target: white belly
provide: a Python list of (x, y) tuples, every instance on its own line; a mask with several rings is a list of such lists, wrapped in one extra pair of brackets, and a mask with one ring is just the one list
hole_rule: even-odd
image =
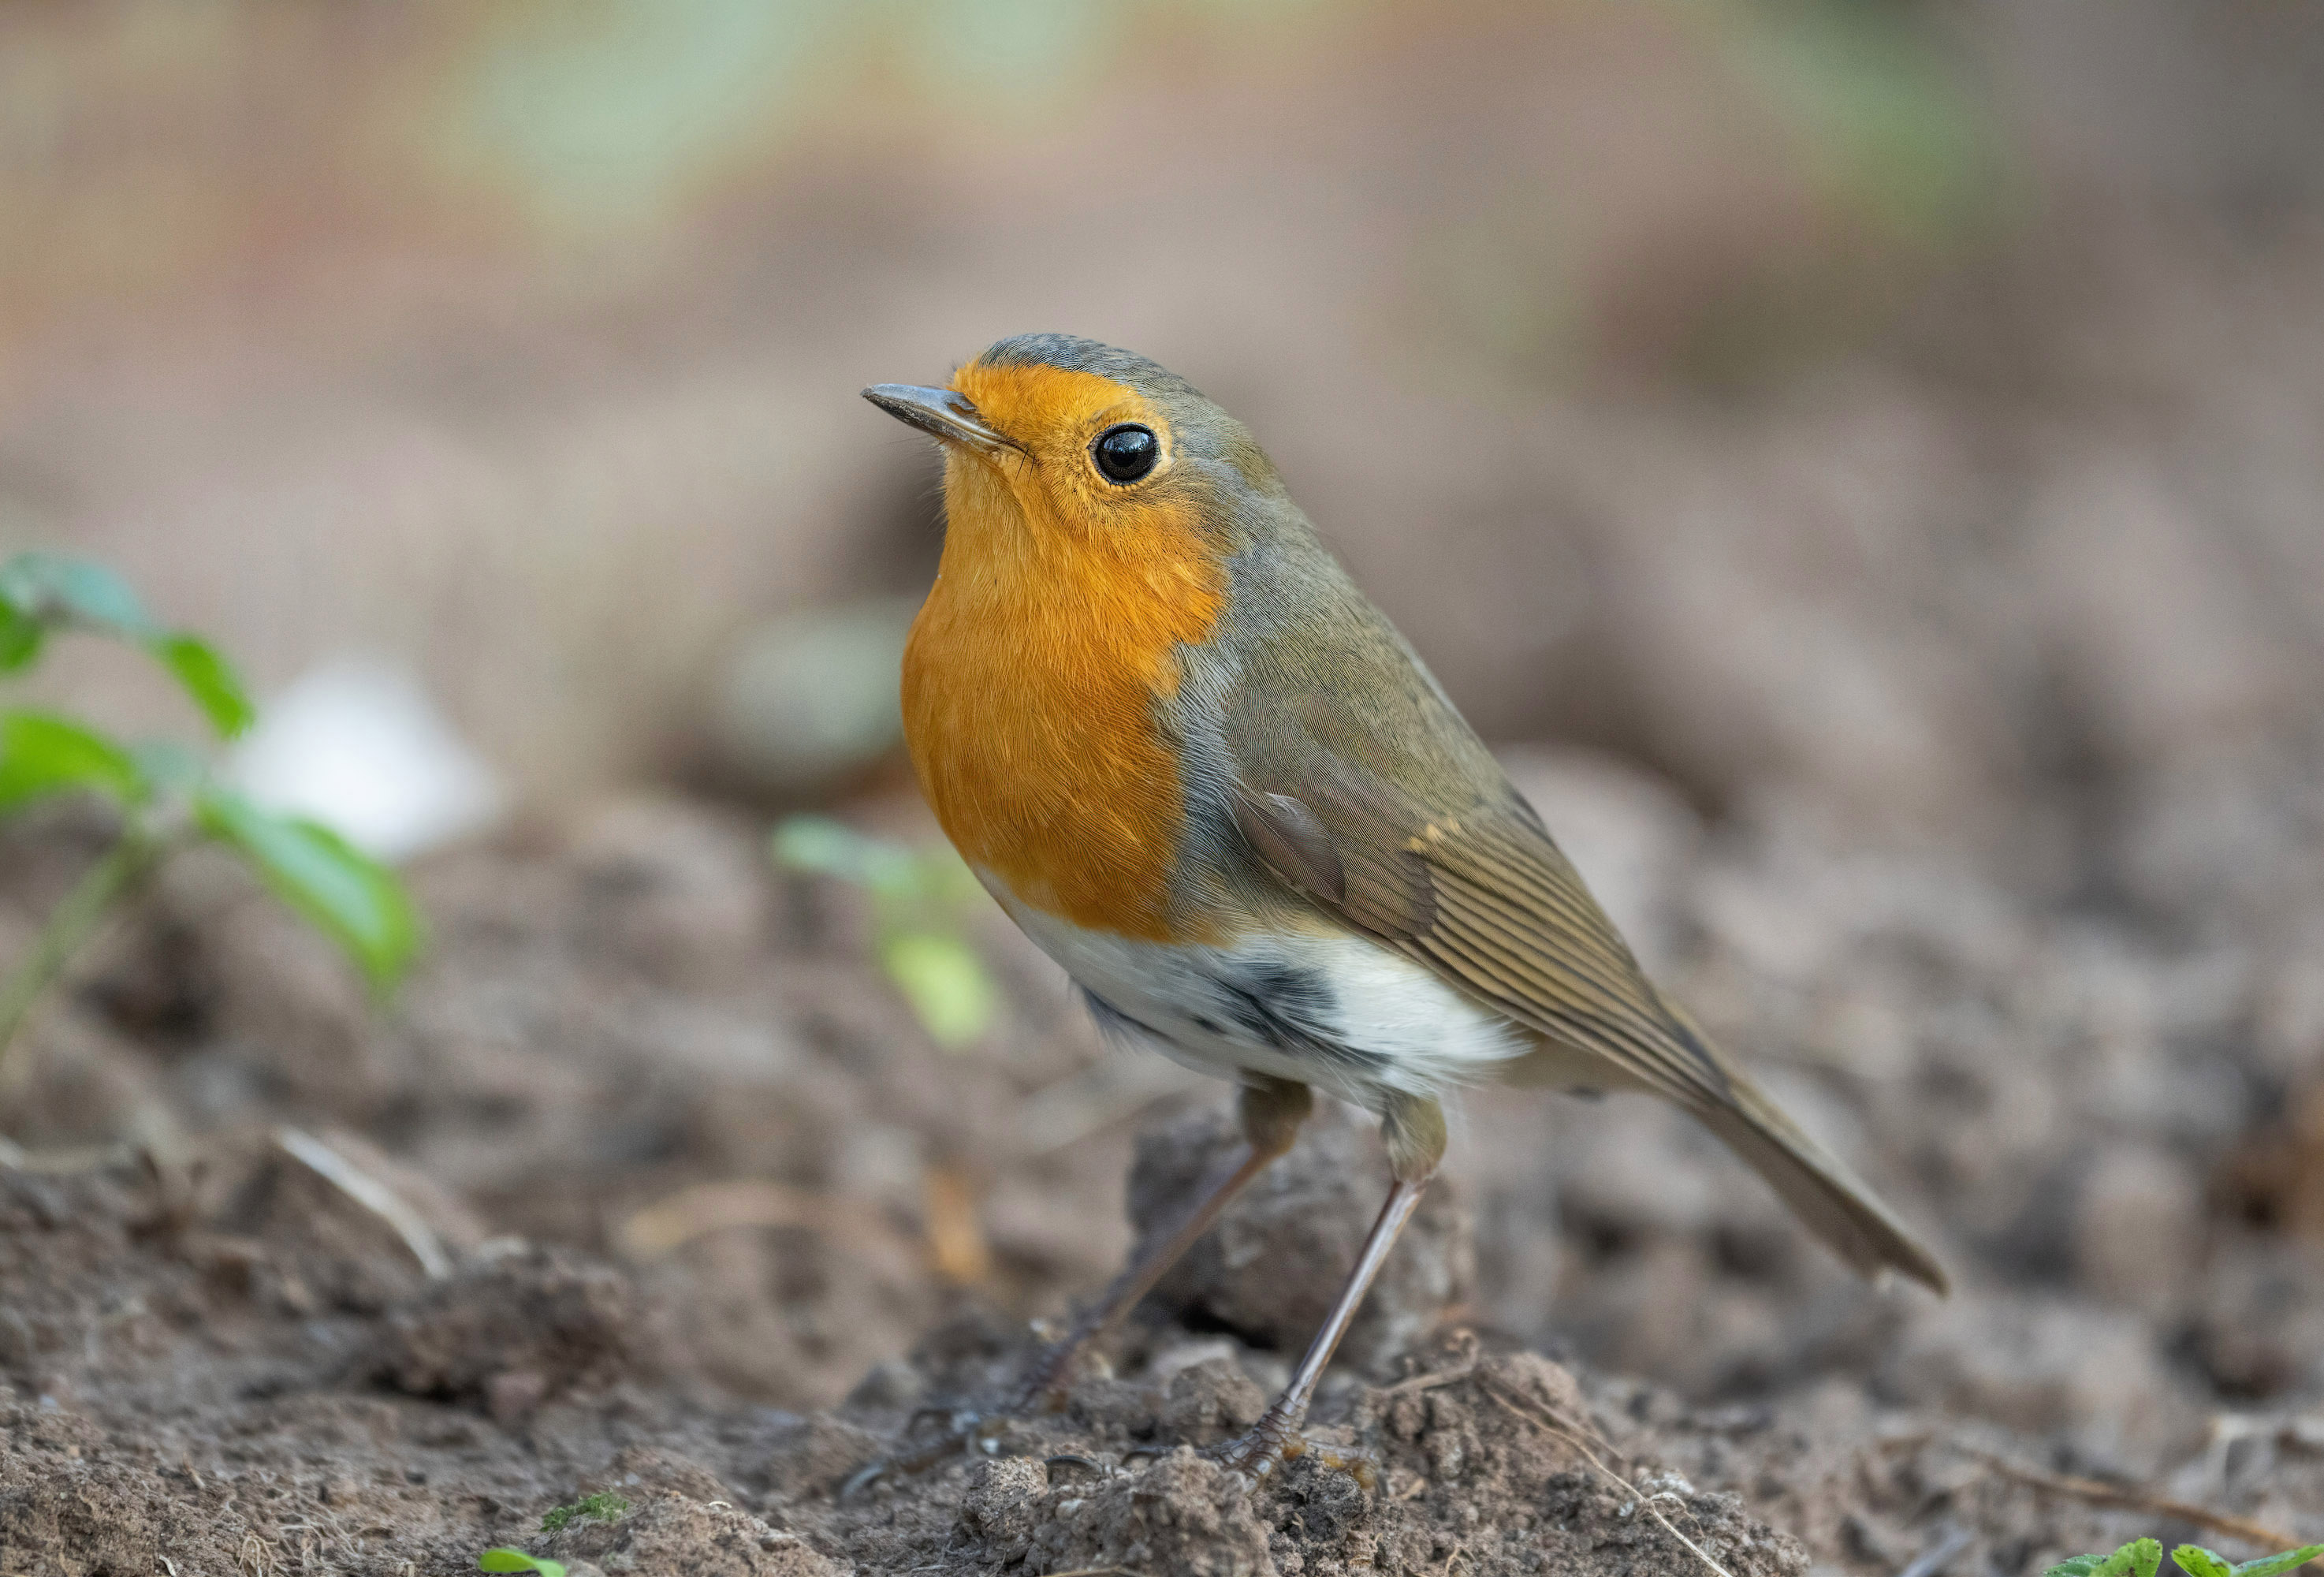
[(1426, 1096), (1489, 1077), (1492, 1065), (1532, 1051), (1532, 1041), (1505, 1019), (1458, 992), (1421, 964), (1367, 938), (1352, 935), (1251, 937), (1223, 946), (1147, 942), (1090, 930), (1016, 901), (1002, 885), (987, 878), (986, 885), (1023, 930), (1090, 995), (1102, 1024), (1136, 1029), (1172, 1058), (1201, 1071), (1229, 1076), (1245, 1069), (1314, 1085), (1374, 1109), (1383, 1089)]

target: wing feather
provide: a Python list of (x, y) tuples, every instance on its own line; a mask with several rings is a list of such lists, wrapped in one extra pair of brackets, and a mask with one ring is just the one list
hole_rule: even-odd
[[(1862, 1272), (1895, 1269), (1943, 1291), (1943, 1268), (1846, 1167), (1807, 1137), (1729, 1064), (1649, 980), (1565, 856), (1513, 788), (1439, 815), (1388, 788), (1363, 798), (1346, 770), (1328, 770), (1302, 795), (1277, 781), (1240, 786), (1239, 818), (1253, 850), (1281, 881), (1557, 1046), (1607, 1064), (1628, 1082), (1692, 1111), (1760, 1172), (1812, 1227)], [(1286, 871), (1267, 860), (1271, 849), (1294, 868)]]
[(1822, 1237), (1865, 1273), (1893, 1268), (1942, 1290), (1942, 1268), (1845, 1167), (1800, 1130), (1655, 988), (1552, 836), (1398, 636), (1319, 550), (1270, 565), (1256, 559), (1238, 570), (1236, 599), (1276, 597), (1277, 623), (1181, 690), (1189, 735), (1204, 740), (1212, 800), (1261, 876), (1412, 958), (1554, 1047), (1558, 1076), (1646, 1089), (1692, 1111), (1761, 1172)]

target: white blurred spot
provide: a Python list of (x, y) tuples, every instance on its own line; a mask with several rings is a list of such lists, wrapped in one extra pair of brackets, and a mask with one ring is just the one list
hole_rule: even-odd
[(456, 736), (414, 677), (400, 667), (371, 659), (339, 659), (310, 670), (265, 707), (256, 725), (233, 752), (227, 772), (235, 785), (269, 809), (307, 815), (335, 828), (364, 851), (389, 862), (402, 861), (490, 824), (504, 807), (507, 795), (495, 772)]

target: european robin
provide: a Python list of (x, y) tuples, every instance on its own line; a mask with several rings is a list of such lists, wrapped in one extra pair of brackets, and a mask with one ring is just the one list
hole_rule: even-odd
[(907, 741), (921, 787), (950, 840), (1014, 921), (1077, 982), (1102, 1028), (1238, 1083), (1248, 1156), (1038, 1363), (1014, 1407), (1055, 1398), (1080, 1347), (1122, 1315), (1294, 1137), (1317, 1087), (1378, 1115), (1394, 1183), (1345, 1288), (1283, 1394), (1223, 1458), (1245, 1474), (1263, 1474), (1292, 1451), (1314, 1387), (1368, 1286), (1445, 1152), (1444, 1096), (1483, 1083), (1653, 1093), (1692, 1113), (1766, 1179), (1809, 1228), (1863, 1274), (1895, 1270), (1942, 1292), (1944, 1271), (1864, 1184), (1795, 1125), (1651, 982), (1545, 827), (1405, 641), (1332, 557), (1247, 429), (1183, 380), (1142, 356), (1072, 336), (1003, 339), (959, 370), (946, 388), (879, 384), (864, 397), (942, 444), (946, 526), (939, 574), (909, 635), (901, 679)]

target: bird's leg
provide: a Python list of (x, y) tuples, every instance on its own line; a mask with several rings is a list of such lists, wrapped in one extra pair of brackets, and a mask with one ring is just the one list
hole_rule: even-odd
[(1390, 1097), (1382, 1113), (1382, 1130), (1395, 1181), (1339, 1296), (1286, 1388), (1251, 1431), (1211, 1453), (1238, 1472), (1254, 1480), (1269, 1474), (1282, 1460), (1314, 1450), (1328, 1465), (1347, 1468), (1370, 1487), (1371, 1462), (1362, 1455), (1313, 1448), (1300, 1432), (1314, 1393), (1337, 1347), (1442, 1159), (1446, 1143), (1446, 1126), (1441, 1107), (1434, 1100), (1399, 1094)]
[(1012, 1401), (1017, 1411), (1056, 1410), (1076, 1360), (1090, 1343), (1119, 1323), (1222, 1215), (1227, 1207), (1267, 1167), (1291, 1148), (1300, 1126), (1312, 1112), (1313, 1096), (1306, 1085), (1251, 1074), (1239, 1093), (1238, 1114), (1248, 1148), (1239, 1164), (1208, 1187), (1167, 1236), (1150, 1247), (1122, 1271), (1064, 1337), (1043, 1352)]
[(1089, 1344), (1118, 1323), (1215, 1222), (1227, 1207), (1260, 1172), (1291, 1148), (1299, 1128), (1313, 1110), (1313, 1095), (1305, 1084), (1249, 1074), (1239, 1097), (1238, 1116), (1248, 1146), (1243, 1157), (1206, 1188), (1171, 1231), (1132, 1262), (1061, 1339), (1050, 1344), (1001, 1406), (991, 1412), (966, 1410), (948, 1415), (949, 1428), (936, 1443), (907, 1454), (878, 1461), (850, 1478), (842, 1493), (853, 1493), (888, 1475), (927, 1470), (1010, 1421), (1060, 1407), (1074, 1365)]

